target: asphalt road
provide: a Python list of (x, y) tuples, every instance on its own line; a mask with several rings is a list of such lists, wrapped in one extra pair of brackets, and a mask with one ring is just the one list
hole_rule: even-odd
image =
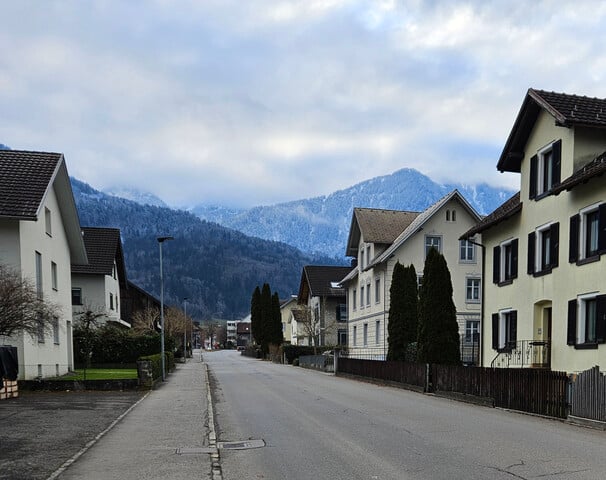
[(250, 439), (264, 439), (266, 447), (244, 450), (221, 450), (221, 462), (224, 479), (304, 480), (311, 479), (512, 479), (606, 479), (606, 433), (557, 421), (468, 404), (391, 387), (384, 387), (285, 365), (277, 365), (245, 357), (234, 351), (204, 353), (204, 359), (210, 366), (219, 441), (240, 441)]

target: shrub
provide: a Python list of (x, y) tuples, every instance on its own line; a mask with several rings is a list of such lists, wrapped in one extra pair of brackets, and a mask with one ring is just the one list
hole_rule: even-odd
[[(153, 379), (155, 380), (162, 377), (161, 358), (161, 354), (158, 354), (143, 356), (138, 359), (144, 361), (150, 361), (152, 366), (152, 371)], [(175, 364), (174, 359), (174, 353), (165, 350), (165, 366), (167, 373), (174, 369)]]
[[(292, 364), (295, 359), (302, 355), (314, 355), (314, 347), (309, 346), (291, 345), (283, 345), (283, 351), (286, 357), (287, 364)], [(323, 349), (327, 349), (329, 347), (322, 347)]]

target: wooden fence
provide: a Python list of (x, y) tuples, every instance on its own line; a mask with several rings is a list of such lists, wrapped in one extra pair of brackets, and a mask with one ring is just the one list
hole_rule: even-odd
[(606, 422), (606, 376), (600, 372), (598, 365), (591, 369), (578, 374), (572, 385), (571, 414), (572, 416)]
[(567, 415), (567, 402), (566, 395), (567, 391), (568, 377), (566, 373), (539, 369), (515, 369), (511, 368), (501, 369), (478, 367), (468, 367), (437, 365), (431, 365), (431, 378), (433, 390), (437, 392), (453, 392), (493, 399), (494, 406), (565, 419)]
[(346, 358), (339, 358), (337, 365), (338, 373), (345, 373), (365, 377), (389, 381), (421, 387), (424, 391), (449, 392), (485, 398), (493, 400), (495, 406), (560, 418), (567, 418), (567, 390), (568, 378), (566, 373), (535, 369), (497, 369), (489, 368), (419, 364)]
[(370, 360), (338, 357), (337, 368), (338, 372), (370, 378), (410, 385), (425, 389), (427, 384), (427, 368), (426, 364), (407, 363), (403, 362)]

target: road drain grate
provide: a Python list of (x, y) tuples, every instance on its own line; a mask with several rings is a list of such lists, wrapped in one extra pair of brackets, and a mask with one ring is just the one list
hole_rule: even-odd
[(177, 448), (175, 453), (178, 455), (192, 455), (207, 454), (211, 454), (216, 452), (216, 448), (203, 447), (199, 447), (201, 448)]
[(265, 442), (261, 439), (262, 440), (251, 440), (236, 442), (219, 442), (217, 446), (220, 449), (239, 450), (259, 448), (265, 446)]

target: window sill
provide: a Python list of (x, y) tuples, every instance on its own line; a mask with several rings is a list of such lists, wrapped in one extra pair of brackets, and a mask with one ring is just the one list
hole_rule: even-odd
[(459, 259), (459, 263), (462, 264), (477, 264), (477, 261), (474, 259), (471, 260)]
[(601, 256), (598, 254), (579, 260), (576, 261), (576, 265), (579, 266), (592, 263), (597, 262), (600, 260)]
[(513, 283), (513, 279), (510, 279), (502, 281), (497, 284), (500, 288), (501, 287), (509, 285)]
[(538, 201), (542, 199), (552, 195), (552, 192), (553, 188), (557, 186), (557, 184), (553, 184), (551, 188), (541, 193), (536, 195), (533, 200)]
[(592, 349), (596, 349), (598, 348), (598, 344), (596, 343), (586, 343), (582, 344), (576, 344), (575, 343), (574, 348), (578, 350)]
[(552, 273), (553, 267), (550, 266), (543, 270), (537, 272), (533, 272), (532, 275), (535, 278), (544, 276)]
[(470, 299), (466, 299), (465, 303), (468, 304), (474, 304), (476, 305), (481, 303), (480, 300)]

